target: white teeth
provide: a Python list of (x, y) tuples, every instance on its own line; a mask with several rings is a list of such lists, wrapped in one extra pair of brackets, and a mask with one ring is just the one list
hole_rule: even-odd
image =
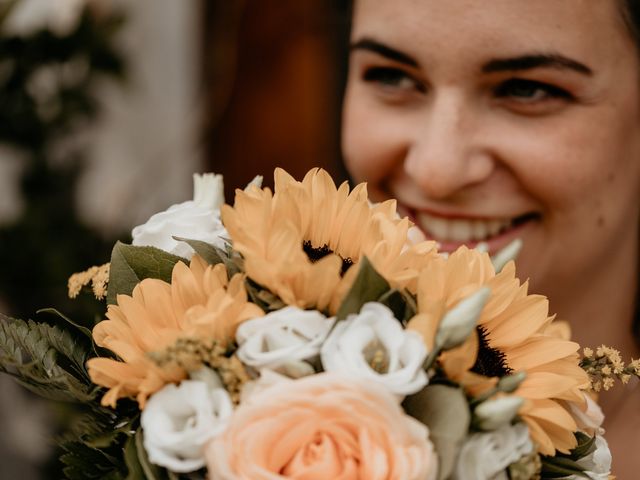
[(432, 216), (425, 213), (418, 213), (416, 219), (419, 226), (433, 238), (438, 241), (444, 242), (448, 241), (457, 242), (480, 241), (487, 239), (510, 227), (512, 223), (512, 219), (480, 220), (463, 220), (459, 219), (451, 220)]

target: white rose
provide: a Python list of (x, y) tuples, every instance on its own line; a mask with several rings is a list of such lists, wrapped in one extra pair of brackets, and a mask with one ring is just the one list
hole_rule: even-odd
[(333, 324), (333, 320), (329, 319), (317, 311), (307, 311), (294, 307), (287, 307), (268, 314), (262, 317), (246, 321), (240, 325), (236, 333), (236, 339), (240, 347), (236, 354), (243, 363), (259, 370), (266, 369), (277, 370), (292, 377), (298, 377), (315, 373), (312, 366), (303, 361), (312, 359), (319, 355), (320, 349)]
[[(577, 461), (580, 466), (585, 469), (584, 474), (590, 478), (596, 480), (607, 480), (611, 474), (612, 456), (606, 441), (601, 435), (596, 435), (595, 443), (596, 449), (588, 456)], [(583, 477), (574, 476), (566, 477), (569, 480), (578, 480)]]
[(141, 423), (144, 433), (144, 447), (151, 462), (167, 468), (172, 471), (184, 473), (197, 470), (205, 466), (204, 446), (207, 442), (223, 431), (233, 410), (233, 405), (227, 391), (222, 388), (212, 388), (204, 381), (185, 380), (178, 386), (171, 384), (156, 393), (149, 399), (141, 416)]
[(322, 347), (321, 356), (323, 367), (327, 371), (348, 373), (383, 384), (388, 390), (399, 396), (409, 395), (422, 389), (428, 382), (428, 377), (422, 367), (427, 355), (427, 351), (421, 336), (416, 332), (404, 330), (392, 311), (382, 304), (371, 302), (364, 305), (358, 315), (351, 315), (345, 320), (338, 323)]
[(460, 449), (452, 480), (490, 480), (507, 479), (505, 469), (511, 464), (532, 452), (533, 447), (527, 426), (521, 422), (514, 425), (506, 425), (497, 430), (486, 433), (476, 433), (469, 436)]
[[(48, 29), (60, 36), (68, 35), (77, 26), (83, 10), (89, 0), (18, 0), (3, 24), (1, 29), (6, 33), (19, 36), (29, 36), (41, 30)], [(8, 4), (10, 0), (0, 0), (0, 9)]]
[(154, 215), (144, 224), (136, 227), (132, 230), (133, 245), (142, 246), (152, 246), (190, 260), (194, 252), (190, 246), (183, 242), (177, 241), (172, 237), (176, 236), (192, 240), (199, 240), (219, 247), (224, 249), (227, 233), (221, 221), (219, 211), (224, 201), (223, 179), (221, 175), (209, 174), (200, 175), (194, 174), (194, 200), (171, 206), (168, 210)]

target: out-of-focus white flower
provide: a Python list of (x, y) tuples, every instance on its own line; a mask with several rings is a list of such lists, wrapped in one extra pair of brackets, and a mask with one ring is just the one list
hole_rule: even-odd
[(484, 401), (475, 409), (474, 416), (478, 427), (483, 430), (495, 430), (511, 422), (520, 409), (524, 402), (523, 398), (515, 396), (505, 396), (500, 398)]
[[(577, 461), (580, 466), (585, 469), (584, 474), (594, 480), (608, 480), (611, 474), (612, 456), (607, 443), (603, 436), (597, 434), (595, 441), (596, 449), (588, 456)], [(580, 477), (573, 475), (565, 478), (568, 480), (578, 480), (585, 477)]]
[(295, 378), (314, 373), (313, 369), (308, 363), (304, 362), (318, 356), (321, 347), (333, 324), (333, 320), (329, 319), (319, 312), (314, 310), (304, 310), (291, 306), (270, 313), (265, 316), (244, 322), (237, 328), (236, 339), (239, 345), (237, 356), (242, 362), (259, 370), (265, 368), (278, 371)]
[(452, 478), (456, 480), (504, 480), (508, 479), (505, 469), (511, 464), (532, 452), (533, 447), (527, 426), (522, 423), (512, 425), (506, 425), (497, 430), (486, 433), (476, 433), (469, 436), (461, 447)]
[(428, 378), (423, 368), (423, 363), (428, 353), (421, 336), (417, 332), (404, 330), (389, 308), (379, 303), (371, 302), (364, 305), (358, 315), (349, 315), (347, 319), (338, 323), (322, 347), (321, 356), (323, 366), (326, 371), (350, 374), (381, 383), (390, 391), (399, 396), (415, 393), (424, 387), (428, 382)]
[(233, 404), (225, 388), (212, 388), (204, 381), (185, 380), (178, 386), (169, 384), (152, 396), (148, 401), (141, 415), (141, 423), (144, 434), (144, 447), (151, 462), (177, 472), (190, 472), (204, 467), (204, 444), (223, 431), (233, 411)]
[(135, 227), (132, 232), (133, 239), (132, 244), (139, 246), (152, 246), (173, 254), (189, 259), (193, 256), (194, 251), (188, 244), (174, 240), (173, 236), (194, 240), (199, 240), (219, 247), (224, 249), (227, 233), (220, 219), (220, 208), (224, 202), (223, 179), (221, 175), (209, 174), (200, 175), (194, 174), (194, 200), (171, 206), (168, 210), (153, 215), (145, 224)]
[(469, 336), (475, 327), (482, 311), (489, 297), (491, 292), (488, 287), (483, 287), (459, 302), (444, 315), (437, 332), (435, 340), (436, 347), (445, 350), (453, 348), (463, 343)]
[[(3, 24), (2, 31), (6, 34), (21, 36), (28, 36), (41, 30), (47, 29), (60, 36), (68, 35), (77, 26), (84, 7), (92, 0), (18, 0)], [(10, 0), (0, 0), (0, 6), (7, 5)]]

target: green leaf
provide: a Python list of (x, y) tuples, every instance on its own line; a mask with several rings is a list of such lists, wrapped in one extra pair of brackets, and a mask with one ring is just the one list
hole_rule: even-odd
[(143, 445), (143, 433), (141, 429), (138, 429), (135, 435), (128, 440), (125, 449), (125, 459), (129, 473), (125, 480), (168, 480), (169, 476), (166, 470), (151, 463), (149, 460)]
[(551, 457), (541, 456), (542, 464), (541, 477), (546, 479), (561, 478), (573, 475), (583, 478), (591, 478), (584, 473), (584, 468), (571, 459), (560, 456)]
[(579, 460), (593, 453), (596, 449), (596, 445), (595, 443), (596, 439), (595, 434), (593, 438), (581, 432), (576, 432), (575, 434), (578, 444), (571, 452), (571, 458), (575, 460)]
[(357, 276), (352, 286), (345, 297), (337, 312), (337, 319), (340, 320), (346, 319), (349, 314), (358, 313), (365, 303), (378, 300), (391, 289), (387, 281), (375, 269), (367, 257), (363, 257), (359, 263)]
[(124, 478), (122, 474), (125, 467), (123, 463), (114, 455), (118, 452), (108, 452), (92, 448), (81, 442), (68, 442), (61, 445), (66, 452), (60, 458), (61, 462), (65, 465), (63, 472), (68, 480), (82, 480), (103, 479), (107, 478), (120, 479)]
[(227, 251), (202, 241), (183, 238), (174, 236), (173, 238), (177, 241), (181, 241), (186, 243), (194, 249), (194, 251), (208, 263), (212, 265), (223, 263), (227, 269), (229, 278), (238, 273), (242, 272), (242, 258), (236, 253), (231, 250)]
[(429, 385), (419, 392), (406, 398), (403, 404), (405, 411), (428, 427), (430, 438), (434, 445), (439, 458), (439, 466), (438, 479), (442, 480), (448, 478), (454, 468), (459, 448), (468, 432), (471, 420), (468, 404), (463, 391), (459, 388), (439, 384)]
[(247, 277), (245, 280), (245, 287), (250, 300), (266, 312), (270, 312), (284, 308), (286, 305), (279, 297), (263, 287), (259, 285)]
[(140, 281), (146, 278), (156, 278), (167, 282), (171, 282), (172, 271), (176, 263), (181, 261), (188, 265), (188, 260), (168, 253), (154, 247), (140, 247), (117, 242), (112, 251), (107, 299), (108, 304), (115, 304), (117, 295), (122, 294), (131, 295), (134, 288)]
[(93, 341), (92, 332), (88, 328), (81, 325), (73, 321), (60, 312), (54, 308), (46, 308), (35, 311), (38, 314), (45, 313), (53, 315), (58, 318), (62, 320), (82, 334), (88, 338), (91, 342)]
[(377, 301), (386, 306), (393, 312), (395, 317), (405, 326), (411, 318), (416, 314), (417, 306), (415, 301), (409, 292), (397, 290), (398, 289), (391, 289), (382, 295)]
[(92, 384), (86, 371), (85, 364), (92, 346), (88, 341), (80, 341), (77, 337), (58, 327), (43, 323), (13, 319), (0, 314), (0, 371), (11, 375), (21, 384), (35, 393), (53, 400), (88, 402), (96, 397), (97, 388)]

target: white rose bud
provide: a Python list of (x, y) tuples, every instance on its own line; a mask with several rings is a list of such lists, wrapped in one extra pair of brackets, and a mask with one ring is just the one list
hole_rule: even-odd
[(423, 388), (428, 382), (428, 378), (422, 366), (428, 352), (420, 335), (416, 332), (404, 330), (392, 311), (382, 304), (371, 302), (364, 305), (358, 315), (348, 315), (346, 320), (337, 323), (333, 331), (322, 347), (321, 358), (325, 371), (346, 373), (381, 383), (391, 392), (400, 397), (415, 393)]
[(239, 326), (235, 336), (239, 346), (237, 356), (244, 363), (259, 370), (266, 369), (276, 370), (295, 378), (315, 373), (312, 367), (303, 361), (313, 359), (319, 355), (320, 349), (328, 334), (334, 321), (315, 310), (304, 310), (290, 306), (270, 313), (262, 317), (246, 321)]
[(194, 251), (188, 244), (176, 240), (172, 237), (179, 237), (194, 240), (199, 240), (225, 249), (225, 240), (227, 233), (220, 219), (220, 208), (224, 202), (223, 180), (221, 175), (209, 174), (200, 175), (194, 174), (194, 200), (171, 206), (168, 210), (153, 215), (145, 224), (135, 227), (132, 232), (133, 239), (132, 244), (138, 246), (152, 246), (173, 254), (189, 259), (193, 256)]
[(604, 415), (599, 405), (586, 393), (582, 392), (585, 402), (585, 410), (583, 411), (580, 406), (573, 402), (565, 402), (565, 406), (568, 408), (569, 412), (573, 417), (577, 424), (579, 429), (592, 436), (595, 434), (603, 435), (604, 431), (602, 425), (604, 421)]
[(532, 452), (533, 448), (528, 429), (524, 423), (518, 423), (514, 425), (506, 425), (497, 430), (486, 433), (476, 433), (469, 436), (460, 449), (455, 469), (452, 476), (452, 480), (475, 480), (502, 479), (507, 480), (505, 469), (511, 464)]
[(516, 259), (520, 252), (522, 248), (523, 244), (522, 240), (518, 238), (514, 240), (501, 250), (496, 253), (491, 259), (493, 265), (496, 272), (500, 272), (508, 262)]
[[(600, 435), (596, 435), (595, 442), (596, 449), (588, 456), (577, 461), (580, 466), (585, 469), (584, 474), (589, 478), (595, 480), (608, 480), (611, 474), (612, 456), (606, 440)], [(565, 479), (568, 480), (578, 480), (585, 477), (579, 477), (575, 475), (571, 475)]]
[(475, 327), (483, 309), (490, 295), (490, 289), (487, 287), (483, 287), (471, 295), (458, 302), (453, 308), (447, 311), (439, 325), (435, 341), (436, 348), (447, 350), (455, 347), (463, 343), (469, 336)]
[(233, 405), (227, 391), (222, 388), (211, 389), (207, 383), (201, 381), (185, 380), (178, 386), (170, 384), (154, 394), (148, 401), (141, 415), (141, 423), (144, 434), (144, 447), (151, 463), (165, 467), (174, 472), (186, 473), (200, 469), (205, 465), (204, 446), (207, 442), (223, 431), (233, 410)]
[(511, 422), (517, 414), (524, 401), (521, 397), (513, 396), (507, 396), (496, 399), (487, 400), (478, 405), (474, 411), (474, 419), (477, 423), (478, 427), (483, 430), (495, 430)]

